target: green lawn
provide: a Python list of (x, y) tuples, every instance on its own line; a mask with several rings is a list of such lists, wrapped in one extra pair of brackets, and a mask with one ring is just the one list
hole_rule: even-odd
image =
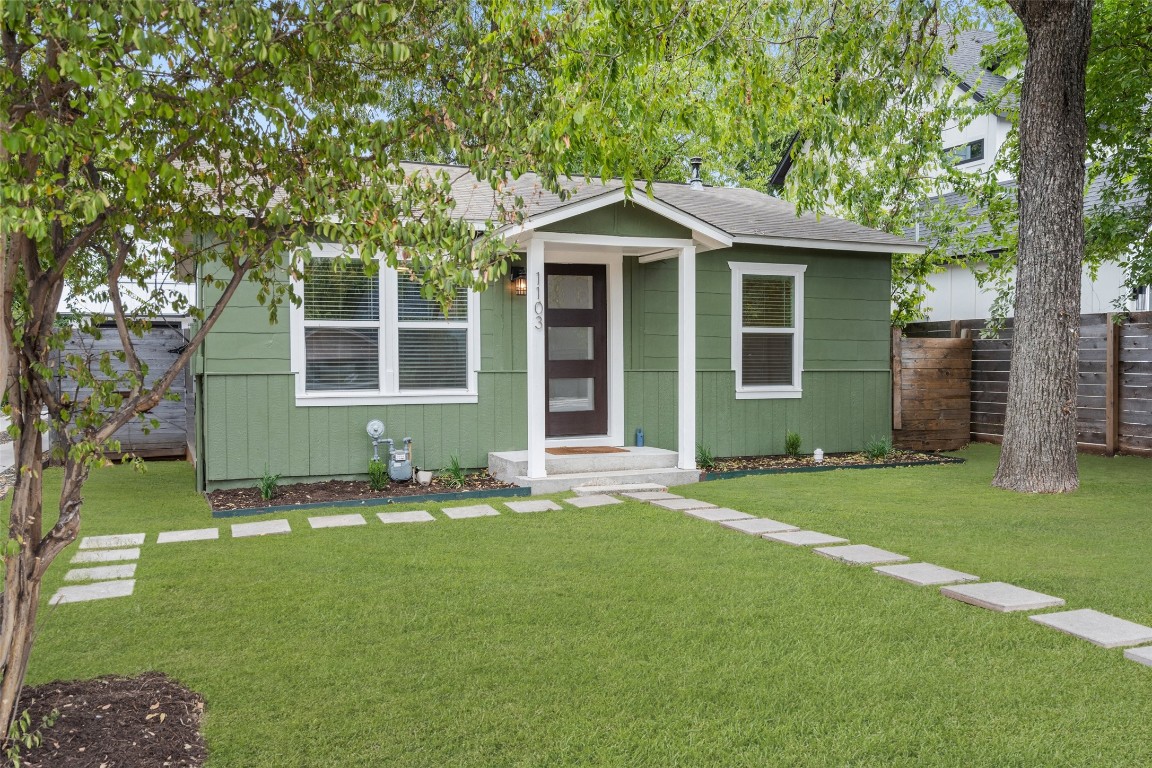
[[(231, 523), (211, 520), (184, 464), (153, 464), (142, 477), (123, 467), (95, 472), (87, 491), (84, 535), (147, 531), (134, 597), (45, 609), (28, 682), (161, 669), (207, 696), (206, 734), (213, 768), (275, 766), (1119, 766), (1152, 764), (1152, 670), (1014, 615), (993, 614), (873, 573), (657, 508), (631, 504), (600, 509), (451, 521), (438, 514), (436, 523), (312, 531), (302, 514), (291, 514), (292, 535), (158, 546), (156, 531)], [(976, 445), (966, 465), (756, 477), (691, 486), (691, 495), (1066, 598), (1071, 608), (1091, 607), (1152, 624), (1152, 461), (1083, 457), (1082, 491), (1069, 497), (1023, 497), (990, 489), (996, 450)], [(59, 585), (70, 551), (50, 572), (45, 598)]]

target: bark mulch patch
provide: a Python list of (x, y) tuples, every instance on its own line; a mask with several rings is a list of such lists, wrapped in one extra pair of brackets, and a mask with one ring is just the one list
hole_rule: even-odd
[(495, 479), (485, 473), (469, 474), (463, 487), (453, 487), (437, 476), (430, 485), (421, 485), (413, 481), (405, 482), (392, 482), (384, 490), (373, 490), (367, 481), (343, 481), (335, 480), (312, 483), (291, 484), (278, 487), (275, 495), (269, 500), (263, 499), (257, 488), (238, 488), (212, 491), (206, 494), (213, 512), (243, 509), (368, 499), (398, 499), (407, 496), (419, 496), (428, 494), (497, 489), (518, 487)]
[(42, 731), (42, 744), (21, 754), (24, 768), (195, 768), (204, 764), (208, 753), (199, 730), (204, 706), (202, 697), (159, 673), (146, 673), (136, 677), (107, 676), (88, 680), (53, 682), (24, 690), (20, 705), (30, 710), (34, 729), (54, 708), (60, 715), (53, 726)]
[(945, 463), (960, 462), (960, 459), (933, 453), (910, 451), (897, 451), (882, 459), (872, 459), (861, 453), (843, 453), (825, 454), (823, 462), (818, 465), (810, 455), (795, 458), (783, 455), (772, 456), (733, 457), (717, 459), (714, 467), (708, 469), (708, 473), (717, 473), (765, 469), (796, 469), (821, 466), (840, 466), (849, 467), (872, 466), (878, 467), (904, 465), (914, 463)]

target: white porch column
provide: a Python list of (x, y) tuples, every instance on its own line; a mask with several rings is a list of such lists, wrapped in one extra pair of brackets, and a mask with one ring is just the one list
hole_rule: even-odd
[(544, 241), (533, 237), (528, 244), (526, 263), (526, 276), (528, 284), (528, 292), (526, 312), (527, 324), (526, 378), (527, 382), (527, 478), (542, 478), (546, 476), (545, 457), (545, 354), (544, 307)]
[(678, 265), (678, 467), (682, 469), (696, 469), (695, 448), (696, 442), (696, 250), (694, 246), (680, 247)]

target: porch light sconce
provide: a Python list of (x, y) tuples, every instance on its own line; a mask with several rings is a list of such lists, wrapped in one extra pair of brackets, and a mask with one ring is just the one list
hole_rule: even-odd
[(509, 279), (513, 294), (517, 296), (526, 296), (528, 291), (526, 272), (525, 268), (520, 266), (514, 266), (510, 268)]

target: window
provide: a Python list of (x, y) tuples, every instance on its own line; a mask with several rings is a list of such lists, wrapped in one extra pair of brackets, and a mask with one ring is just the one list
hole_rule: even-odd
[(334, 259), (340, 252), (333, 246), (316, 246), (297, 287), (303, 307), (293, 309), (293, 368), (297, 373), (297, 402), (302, 405), (476, 402), (475, 369), (477, 354), (472, 318), (477, 317), (475, 296), (466, 288), (460, 288), (446, 315), (438, 304), (422, 298), (419, 283), (407, 268), (382, 268), (376, 275), (366, 276), (356, 259), (339, 266)]
[(736, 376), (736, 398), (796, 398), (801, 396), (801, 374), (803, 367), (803, 277), (806, 266), (800, 265), (729, 262), (732, 273), (732, 363)]
[(952, 155), (954, 164), (959, 165), (979, 161), (984, 159), (984, 139), (979, 139), (963, 144), (949, 148), (945, 151)]

